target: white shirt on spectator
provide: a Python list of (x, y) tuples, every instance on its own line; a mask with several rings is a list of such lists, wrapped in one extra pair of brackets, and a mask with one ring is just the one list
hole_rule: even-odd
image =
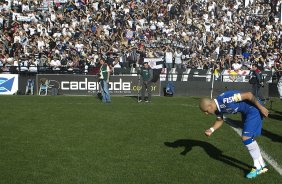
[(20, 42), (21, 38), (19, 35), (15, 35), (14, 38), (14, 43), (19, 42)]
[(4, 3), (2, 7), (3, 10), (9, 10), (9, 8), (8, 4)]
[(239, 32), (237, 35), (237, 39), (238, 41), (242, 41), (243, 39), (244, 33), (243, 32)]
[(50, 66), (52, 67), (56, 70), (60, 70), (60, 68), (59, 68), (61, 65), (61, 61), (57, 59), (55, 60), (54, 58), (52, 61), (51, 59)]
[(132, 20), (128, 20), (128, 25), (129, 23), (130, 28), (132, 28), (133, 22)]
[(256, 25), (254, 27), (256, 31), (259, 31), (260, 30), (260, 26)]
[(266, 27), (268, 30), (272, 30), (273, 28), (274, 27), (270, 24), (268, 25), (266, 25)]
[(104, 25), (103, 27), (105, 35), (109, 36), (109, 32), (110, 26), (108, 25)]
[(173, 63), (173, 53), (171, 52), (165, 52), (165, 62), (168, 63)]
[(203, 14), (203, 18), (206, 22), (207, 21), (209, 17), (208, 14)]
[(186, 32), (184, 31), (182, 31), (181, 36), (183, 37), (187, 36)]
[(168, 11), (170, 11), (172, 6), (174, 5), (171, 4), (169, 4), (167, 5)]
[(43, 36), (49, 37), (49, 35), (46, 31), (46, 28), (44, 32), (43, 30), (40, 34), (40, 36), (45, 37)]
[(27, 4), (22, 4), (22, 11), (24, 12), (25, 11), (29, 11), (29, 5)]
[(37, 24), (37, 32), (41, 33), (42, 29), (42, 24)]
[(33, 35), (34, 34), (36, 29), (31, 27), (29, 28), (30, 34), (31, 35)]
[(54, 39), (55, 38), (59, 38), (62, 34), (61, 32), (57, 32), (53, 34)]
[(42, 40), (38, 40), (37, 43), (38, 49), (43, 49), (44, 45), (45, 47), (45, 42)]
[(116, 12), (114, 11), (111, 12), (112, 18), (114, 21), (116, 18)]
[(232, 69), (236, 70), (240, 70), (242, 66), (242, 64), (238, 63), (236, 63), (236, 62), (232, 64)]
[(30, 26), (28, 23), (23, 23), (23, 27), (25, 31), (28, 31)]
[(74, 30), (79, 23), (76, 19), (72, 19), (72, 27)]
[(55, 13), (51, 13), (50, 17), (52, 22), (55, 22), (56, 20), (56, 14)]
[(232, 12), (229, 10), (228, 12), (227, 10), (227, 15), (229, 18), (230, 20), (232, 16)]
[(219, 55), (220, 49), (220, 47), (218, 45), (215, 50), (215, 52), (218, 56)]
[(93, 8), (97, 10), (98, 10), (99, 2), (97, 1), (98, 2), (94, 2), (92, 5)]
[(208, 12), (212, 12), (210, 11), (214, 10), (214, 5), (212, 4), (211, 3), (208, 7)]
[(152, 25), (151, 23), (150, 29), (152, 30), (156, 30), (156, 27), (154, 23)]
[(14, 60), (13, 65), (14, 66), (18, 67), (16, 69), (17, 71), (18, 69), (18, 68), (19, 65), (17, 60)]
[(138, 21), (142, 27), (143, 27), (146, 21), (143, 17), (142, 19), (139, 19)]
[(124, 13), (127, 14), (129, 13), (129, 9), (128, 8), (124, 8)]
[(164, 22), (161, 21), (157, 22), (157, 24), (158, 28), (162, 29), (164, 26)]
[(75, 46), (76, 50), (79, 52), (83, 50), (84, 45), (80, 43), (76, 43)]
[(71, 32), (66, 30), (66, 28), (64, 28), (62, 32), (63, 37), (64, 36), (68, 36), (71, 37), (72, 35), (72, 33)]
[(142, 29), (142, 25), (141, 27), (140, 24), (137, 24), (136, 27), (136, 31), (139, 31), (137, 30)]
[(209, 24), (205, 24), (205, 28), (206, 32), (210, 32), (211, 25)]
[(30, 21), (34, 22), (38, 22), (38, 21), (35, 16), (35, 12), (33, 12), (26, 15), (30, 18)]
[(181, 57), (182, 59), (182, 52), (177, 52), (176, 50), (175, 55), (175, 63), (177, 64), (181, 64), (182, 62)]

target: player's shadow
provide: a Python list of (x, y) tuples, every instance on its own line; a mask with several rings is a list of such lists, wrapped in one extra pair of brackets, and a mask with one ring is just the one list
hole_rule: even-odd
[(275, 134), (265, 129), (262, 129), (262, 135), (269, 138), (270, 139), (274, 142), (278, 142), (282, 143), (282, 136), (277, 134)]
[(273, 109), (269, 115), (269, 118), (273, 119), (280, 120), (282, 119), (282, 112), (274, 110)]
[(282, 112), (275, 110), (273, 110), (271, 111), (277, 114), (282, 115)]
[(213, 145), (209, 143), (203, 141), (188, 139), (180, 139), (173, 142), (164, 142), (164, 143), (167, 147), (176, 148), (183, 147), (184, 149), (180, 154), (184, 156), (189, 152), (191, 151), (193, 147), (199, 147), (203, 148), (206, 153), (212, 158), (216, 160), (220, 161), (231, 166), (238, 168), (246, 173), (248, 172), (251, 167), (251, 166), (238, 160), (234, 158), (223, 154), (223, 152), (219, 149)]
[[(264, 136), (270, 139), (274, 142), (277, 142), (282, 143), (282, 136), (271, 132), (263, 128), (262, 131), (262, 136)], [(241, 128), (242, 130), (243, 126), (242, 121), (234, 120), (232, 120), (228, 118), (227, 117), (226, 121), (229, 125), (235, 128)]]
[(130, 98), (134, 101), (138, 101), (138, 96), (125, 96)]

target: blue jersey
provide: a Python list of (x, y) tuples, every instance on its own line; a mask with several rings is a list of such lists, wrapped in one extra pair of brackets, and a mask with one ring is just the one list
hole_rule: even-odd
[(216, 113), (217, 116), (221, 116), (221, 118), (223, 114), (234, 114), (238, 112), (243, 113), (241, 114), (246, 115), (250, 113), (258, 113), (259, 116), (259, 110), (257, 109), (255, 105), (248, 101), (241, 101), (241, 96), (239, 91), (233, 90), (235, 91), (227, 91), (221, 94), (215, 99), (214, 99), (217, 106), (218, 111)]
[(215, 99), (214, 100), (217, 106), (217, 110), (215, 114), (219, 117), (223, 119), (223, 114), (234, 114), (238, 112), (242, 113), (242, 119), (243, 125), (242, 136), (251, 137), (255, 137), (261, 135), (262, 123), (262, 116), (260, 112), (256, 106), (250, 102), (246, 100), (242, 101), (240, 92), (238, 91), (226, 91), (220, 95)]

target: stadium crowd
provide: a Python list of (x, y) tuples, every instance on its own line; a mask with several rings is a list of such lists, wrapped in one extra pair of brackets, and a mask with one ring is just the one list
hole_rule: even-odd
[(124, 67), (128, 68), (137, 66), (143, 63), (145, 57), (164, 57), (164, 67), (207, 69), (211, 68), (226, 69), (250, 69), (252, 63), (257, 63), (261, 70), (271, 70), (275, 60), (281, 51), (282, 39), (282, 26), (279, 19), (280, 15), (280, 1), (255, 1), (247, 7), (239, 0), (195, 0), (189, 1), (179, 0), (40, 0), (0, 0), (0, 32), (1, 36), (0, 45), (0, 66), (3, 72), (17, 71), (19, 65), (21, 71), (28, 71), (35, 72), (49, 68), (53, 71), (87, 71), (99, 63), (98, 59), (103, 56), (112, 67)]

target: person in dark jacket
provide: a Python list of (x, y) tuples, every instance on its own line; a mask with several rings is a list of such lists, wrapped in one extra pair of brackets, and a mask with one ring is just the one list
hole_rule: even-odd
[(263, 85), (262, 72), (258, 69), (258, 65), (256, 64), (252, 64), (252, 66), (250, 78), (249, 82), (252, 86), (252, 92), (255, 97), (259, 99), (263, 99), (262, 95), (261, 94), (260, 90)]
[(148, 63), (146, 61), (143, 66), (140, 73), (142, 81), (141, 95), (141, 99), (137, 102), (144, 102), (145, 99), (145, 92), (147, 89), (148, 96), (147, 100), (145, 102), (151, 102), (151, 90), (152, 90), (151, 88), (153, 75), (153, 71), (150, 67)]

